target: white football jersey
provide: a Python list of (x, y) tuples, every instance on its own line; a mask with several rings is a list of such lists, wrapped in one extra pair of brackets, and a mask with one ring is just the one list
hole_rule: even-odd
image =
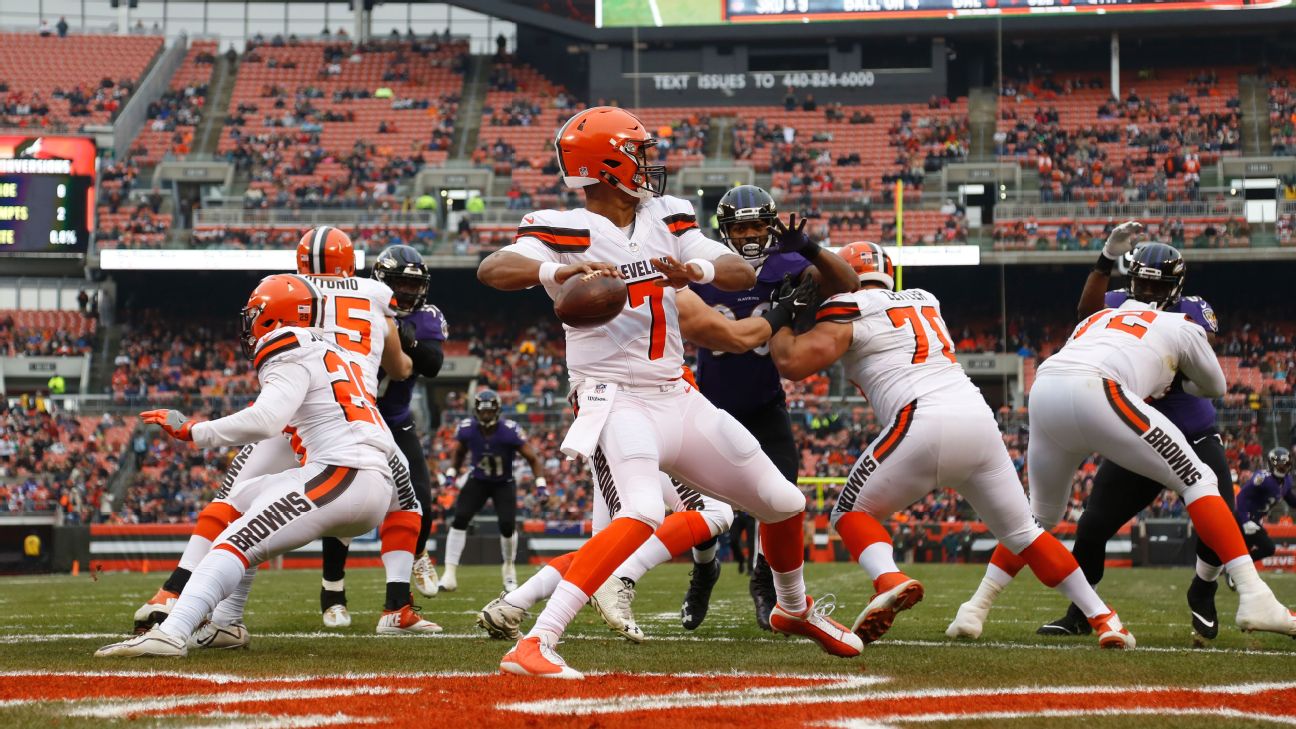
[(1095, 375), (1116, 381), (1130, 393), (1140, 398), (1158, 397), (1164, 394), (1180, 370), (1189, 379), (1212, 390), (1223, 387), (1223, 374), (1204, 329), (1182, 313), (1161, 312), (1140, 301), (1129, 299), (1116, 309), (1104, 309), (1090, 316), (1078, 325), (1062, 349), (1046, 360), (1037, 371), (1038, 376), (1049, 374), (1072, 374)]
[[(580, 209), (567, 211), (543, 210), (526, 215), (519, 226), (514, 243), (502, 249), (536, 260), (567, 265), (591, 260), (618, 265), (629, 289), (625, 310), (606, 325), (582, 330), (565, 326), (567, 364), (574, 381), (587, 379), (629, 385), (656, 385), (681, 377), (683, 354), (674, 289), (656, 285), (664, 276), (653, 268), (649, 260), (669, 255), (682, 262), (696, 258), (712, 260), (733, 252), (724, 245), (707, 238), (699, 231), (692, 204), (676, 197), (658, 197), (641, 202), (629, 237), (605, 217)], [(559, 286), (545, 287), (551, 299), (557, 296)]]
[(902, 408), (920, 397), (933, 395), (974, 396), (984, 407), (984, 400), (956, 360), (953, 346), (941, 313), (939, 300), (921, 288), (896, 292), (876, 287), (830, 297), (817, 309), (816, 322), (850, 323), (853, 328), (851, 345), (843, 359), (847, 376), (868, 399), (880, 421), (892, 421)]
[(379, 374), (388, 327), (386, 317), (394, 317), (394, 294), (388, 285), (371, 278), (309, 275), (305, 276), (323, 295), (324, 305), (319, 325), (334, 343), (359, 358), (364, 376), (364, 383), (369, 393), (377, 393)]
[(328, 336), (314, 329), (286, 327), (270, 332), (259, 341), (253, 360), (262, 390), (253, 405), (228, 417), (193, 425), (193, 441), (202, 448), (258, 442), (279, 432), (285, 419), (304, 454), (302, 463), (319, 463), (388, 472), (388, 463), (398, 450), (376, 406), (362, 372), (362, 358), (329, 341)]

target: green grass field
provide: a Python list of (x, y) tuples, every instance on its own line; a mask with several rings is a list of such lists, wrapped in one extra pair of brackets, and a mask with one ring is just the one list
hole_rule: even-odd
[[(373, 634), (382, 598), (380, 570), (353, 570), (347, 578), (354, 623), (350, 629), (324, 635), (317, 612), (319, 576), (312, 571), (265, 572), (253, 591), (247, 618), (254, 637), (250, 651), (192, 651), (185, 660), (93, 659), (92, 651), (130, 629), (132, 611), (157, 587), (162, 574), (0, 578), (0, 672), (20, 672), (0, 682), (0, 726), (279, 726), (352, 725), (348, 711), (366, 712), (362, 698), (311, 702), (294, 694), (267, 694), (254, 700), (217, 702), (208, 691), (242, 690), (338, 673), (389, 688), (413, 681), (401, 700), (433, 702), (426, 715), (381, 714), (383, 724), (451, 725), (467, 720), (454, 709), (464, 703), (478, 726), (504, 726), (726, 725), (740, 715), (759, 726), (789, 726), (887, 711), (870, 698), (964, 688), (971, 695), (1018, 687), (1069, 687), (1061, 694), (1087, 714), (1106, 703), (1093, 687), (1159, 687), (1142, 699), (1117, 692), (1145, 711), (1176, 705), (1172, 689), (1290, 680), (1296, 661), (1296, 641), (1281, 636), (1242, 634), (1230, 625), (1237, 597), (1223, 588), (1219, 600), (1224, 629), (1211, 649), (1192, 649), (1183, 592), (1191, 573), (1186, 570), (1110, 570), (1101, 590), (1138, 638), (1139, 649), (1126, 653), (1099, 651), (1093, 638), (1043, 639), (1033, 629), (1065, 608), (1060, 599), (1030, 579), (1021, 579), (1002, 597), (980, 643), (954, 643), (942, 635), (946, 624), (980, 579), (980, 566), (916, 566), (912, 572), (928, 586), (925, 602), (900, 617), (891, 633), (857, 659), (841, 660), (822, 655), (812, 644), (764, 633), (754, 625), (744, 579), (727, 563), (705, 626), (687, 634), (678, 625), (678, 606), (687, 582), (687, 565), (666, 565), (643, 579), (634, 608), (649, 640), (635, 646), (610, 633), (589, 609), (580, 615), (560, 651), (571, 665), (594, 676), (582, 684), (492, 676), (508, 645), (487, 639), (474, 625), (475, 612), (499, 591), (497, 568), (462, 569), (459, 591), (421, 600), (425, 615), (446, 628), (440, 637), (379, 637)], [(634, 714), (525, 715), (499, 709), (513, 698), (563, 700), (588, 695), (616, 705), (630, 695), (678, 691), (668, 674), (686, 674), (688, 689), (717, 692), (704, 702)], [(1259, 719), (1200, 714), (1157, 718), (1137, 713), (1119, 716), (1060, 716), (1049, 727), (1196, 727), (1273, 725)], [(836, 593), (838, 619), (849, 624), (872, 590), (860, 571), (849, 565), (809, 565), (807, 578), (813, 594)], [(1016, 696), (1001, 717), (959, 722), (965, 726), (1037, 726), (1043, 699)], [(1245, 699), (1296, 724), (1296, 682), (1262, 699)], [(851, 679), (861, 686), (749, 690), (743, 687), (806, 681), (806, 673)], [(1271, 575), (1268, 579), (1281, 599), (1296, 603), (1296, 575)], [(335, 721), (286, 719), (277, 714), (294, 706), (314, 717), (322, 703)], [(726, 708), (762, 695), (763, 690), (779, 700), (727, 716)], [(311, 687), (321, 695), (349, 696), (375, 688)], [(956, 709), (1001, 703), (1006, 698), (955, 699)], [(909, 697), (899, 705), (927, 711), (946, 704)], [(428, 688), (461, 681), (472, 688), (438, 693)], [(402, 674), (395, 684), (351, 674)], [(946, 716), (904, 726), (950, 726)], [(1198, 692), (1210, 706), (1236, 706), (1231, 702)], [(451, 672), (487, 675), (418, 677), (408, 675)], [(132, 672), (107, 678), (88, 672)], [(57, 676), (25, 676), (23, 672), (54, 672)], [(825, 704), (805, 697), (837, 696)], [(185, 684), (191, 674), (205, 683)]]
[(721, 4), (724, 0), (601, 0), (603, 27), (624, 27), (635, 26), (652, 27), (658, 25), (653, 10), (654, 3), (660, 17), (662, 26), (719, 24), (721, 20)]

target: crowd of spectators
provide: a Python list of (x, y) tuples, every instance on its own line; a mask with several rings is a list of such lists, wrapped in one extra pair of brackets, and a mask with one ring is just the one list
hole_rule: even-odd
[(29, 356), (65, 356), (90, 354), (95, 342), (96, 320), (90, 313), (17, 311), (0, 310), (0, 357)]
[(1273, 154), (1278, 155), (1296, 155), (1296, 92), (1293, 92), (1290, 76), (1278, 75), (1269, 78), (1270, 132)]

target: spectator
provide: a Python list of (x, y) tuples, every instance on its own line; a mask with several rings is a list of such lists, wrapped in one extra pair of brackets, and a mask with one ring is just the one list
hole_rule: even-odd
[(42, 17), (39, 21), (38, 32), (41, 37), (50, 37), (52, 34), (51, 26), (46, 19)]
[(65, 17), (61, 16), (56, 26), (57, 31), (59, 38), (65, 38), (67, 35), (69, 27)]

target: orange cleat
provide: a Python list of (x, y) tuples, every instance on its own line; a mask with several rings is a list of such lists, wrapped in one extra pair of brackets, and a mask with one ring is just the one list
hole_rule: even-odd
[(1106, 649), (1133, 649), (1137, 645), (1134, 636), (1125, 629), (1115, 611), (1111, 611), (1102, 615), (1087, 619), (1099, 639), (1100, 647)]
[(875, 581), (876, 594), (856, 619), (851, 630), (865, 644), (876, 641), (885, 635), (892, 626), (897, 613), (911, 608), (924, 598), (924, 589), (921, 583), (899, 572), (884, 574)]
[(155, 595), (136, 611), (134, 615), (134, 635), (142, 635), (167, 619), (180, 594), (160, 588)]
[(825, 652), (840, 657), (855, 657), (861, 653), (863, 646), (861, 640), (842, 625), (828, 617), (835, 605), (834, 601), (829, 597), (823, 598), (817, 607), (813, 598), (806, 596), (807, 607), (801, 614), (795, 614), (776, 604), (770, 616), (770, 624), (773, 631), (789, 635), (798, 635), (806, 637), (818, 643)]
[(397, 610), (384, 610), (376, 629), (377, 634), (431, 634), (443, 632), (441, 626), (425, 619), (419, 614), (418, 609), (408, 604)]
[(519, 641), (512, 650), (503, 657), (500, 666), (501, 672), (515, 675), (574, 680), (583, 680), (583, 674), (569, 667), (551, 646), (546, 645), (539, 637), (527, 637)]

